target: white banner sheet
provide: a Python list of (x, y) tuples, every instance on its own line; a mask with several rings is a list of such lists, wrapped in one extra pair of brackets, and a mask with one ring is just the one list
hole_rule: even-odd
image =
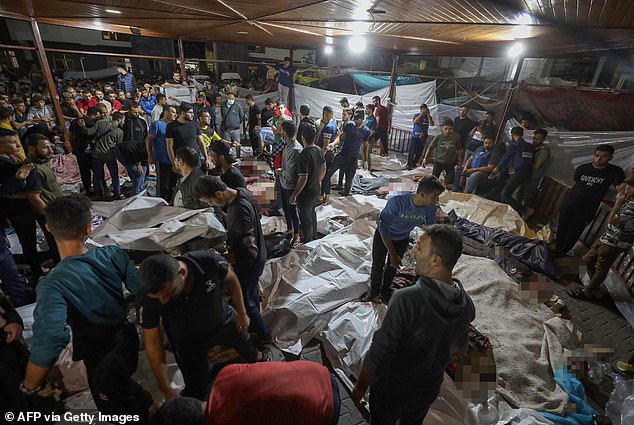
[[(296, 105), (308, 104), (313, 116), (321, 116), (321, 112), (324, 106), (328, 105), (333, 108), (335, 118), (340, 120), (343, 110), (339, 102), (341, 98), (346, 97), (351, 106), (360, 101), (365, 105), (371, 103), (374, 96), (379, 96), (383, 105), (387, 105), (389, 91), (388, 87), (362, 95), (354, 95), (298, 85), (294, 85)], [(426, 103), (430, 108), (436, 104), (436, 81), (412, 85), (396, 86), (396, 103), (393, 108), (392, 127), (407, 130), (412, 130), (413, 115), (418, 112), (421, 104)]]

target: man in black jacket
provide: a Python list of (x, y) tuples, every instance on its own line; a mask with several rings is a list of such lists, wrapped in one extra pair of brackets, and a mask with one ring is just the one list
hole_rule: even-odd
[(143, 189), (148, 169), (148, 157), (145, 142), (148, 130), (147, 122), (143, 118), (139, 117), (139, 112), (138, 103), (135, 102), (127, 113), (123, 128), (124, 134), (124, 141), (118, 148), (121, 155), (119, 158), (125, 166), (132, 183), (133, 191), (135, 195), (141, 192)]
[(396, 291), (390, 300), (387, 312), (380, 329), (374, 334), (372, 343), (365, 357), (360, 375), (352, 394), (353, 401), (359, 404), (369, 385), (371, 423), (386, 425), (397, 424), (408, 425), (421, 424), (431, 404), (438, 395), (445, 370), (452, 356), (465, 347), (468, 336), (468, 325), (475, 317), (475, 307), (459, 281), (453, 278), (452, 271), (462, 252), (462, 239), (460, 234), (448, 225), (433, 225), (426, 228), (413, 250), (416, 260), (416, 274), (420, 277), (415, 285)]
[(171, 202), (173, 206), (191, 209), (199, 209), (209, 207), (204, 203), (199, 201), (195, 194), (195, 188), (198, 181), (203, 174), (200, 168), (200, 164), (198, 152), (194, 148), (188, 147), (184, 147), (177, 150), (175, 154), (175, 161), (174, 165), (181, 176), (178, 181), (173, 191), (173, 196)]

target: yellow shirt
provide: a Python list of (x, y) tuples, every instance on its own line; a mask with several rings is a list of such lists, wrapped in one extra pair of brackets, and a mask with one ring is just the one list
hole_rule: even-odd
[(202, 136), (205, 147), (208, 149), (210, 148), (212, 142), (219, 140), (223, 140), (222, 139), (214, 130), (214, 129), (208, 126), (209, 127), (201, 128), (202, 132)]
[[(11, 125), (11, 124), (5, 122), (1, 122), (0, 124), (0, 128), (8, 129), (9, 130), (15, 131), (17, 132)], [(18, 137), (17, 140), (18, 145), (20, 154), (22, 158), (26, 157), (24, 149)]]

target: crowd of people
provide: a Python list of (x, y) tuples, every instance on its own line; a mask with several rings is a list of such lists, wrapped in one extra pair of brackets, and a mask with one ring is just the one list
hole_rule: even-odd
[[(230, 92), (224, 95), (208, 84), (197, 92), (195, 103), (172, 102), (150, 85), (138, 86), (134, 75), (121, 66), (116, 82), (75, 86), (60, 84), (58, 94), (71, 139), (57, 147), (53, 136), (63, 134), (47, 95), (0, 100), (0, 219), (14, 227), (33, 278), (27, 285), (7, 247), (0, 243), (0, 279), (15, 305), (33, 301), (29, 288), (34, 286), (37, 302), (30, 355), (16, 386), (0, 385), (18, 411), (31, 398), (51, 395), (57, 391), (45, 378), (69, 340), (72, 329), (73, 358), (84, 362), (93, 399), (101, 413), (137, 415), (145, 423), (156, 417), (165, 423), (183, 424), (220, 423), (328, 424), (337, 422), (340, 403), (337, 384), (325, 367), (308, 362), (271, 363), (272, 330), (260, 312), (259, 282), (268, 255), (261, 224), (261, 211), (236, 164), (244, 142), (250, 145), (254, 158), (267, 161), (274, 173), (277, 197), (267, 208), (272, 216), (283, 212), (293, 247), (318, 239), (316, 206), (329, 202), (334, 174), (338, 171), (340, 195), (349, 196), (357, 168), (372, 169), (371, 153), (378, 145), (381, 155), (388, 155), (389, 110), (377, 96), (367, 105), (342, 99), (343, 117), (335, 119), (332, 106), (325, 104), (317, 121), (308, 105), (301, 105), (295, 118), (282, 100), (267, 99), (261, 110), (249, 95), (245, 111)], [(442, 120), (442, 133), (430, 139), (428, 127), (436, 125), (426, 104), (412, 117), (412, 137), (406, 169), (433, 163), (432, 175), (421, 177), (414, 193), (392, 196), (378, 216), (372, 244), (372, 265), (369, 289), (361, 301), (388, 303), (387, 313), (368, 350), (351, 398), (360, 406), (369, 386), (372, 424), (420, 424), (440, 389), (444, 371), (453, 356), (464, 348), (476, 307), (452, 272), (462, 252), (462, 236), (451, 226), (439, 224), (438, 198), (446, 190), (478, 194), (506, 203), (526, 218), (535, 213), (539, 183), (550, 157), (544, 129), (535, 130), (531, 144), (524, 139), (525, 127), (513, 127), (509, 145), (496, 141), (495, 115), (490, 111), (478, 122), (469, 119), (469, 107), (463, 106), (458, 117)], [(149, 256), (136, 268), (125, 251), (113, 245), (90, 249), (85, 243), (92, 233), (91, 200), (123, 199), (118, 166), (124, 165), (134, 194), (142, 193), (151, 165), (157, 174), (156, 193), (171, 205), (191, 209), (214, 207), (228, 232), (225, 246), (218, 251), (188, 251), (177, 257), (164, 254)], [(616, 257), (634, 243), (634, 176), (611, 164), (614, 147), (598, 145), (592, 162), (576, 167), (574, 185), (561, 206), (555, 253), (561, 257), (568, 254), (611, 186), (618, 187), (607, 230), (585, 256), (592, 284), (572, 293), (579, 298), (593, 298)], [(139, 340), (135, 325), (128, 322), (127, 296), (133, 295), (147, 356), (156, 384), (167, 402), (161, 406), (132, 377), (138, 365)], [(63, 195), (50, 164), (51, 155), (61, 147), (77, 158), (84, 194)], [(1, 360), (19, 358), (21, 322), (11, 304), (3, 301), (0, 311), (6, 342), (0, 343)], [(410, 242), (410, 232), (419, 225), (425, 229), (413, 248), (418, 279), (414, 286), (392, 293), (390, 287)], [(169, 385), (165, 338), (182, 373), (186, 389), (179, 393)], [(221, 344), (233, 353), (214, 364), (237, 363), (220, 369), (209, 367), (210, 349)], [(41, 228), (49, 245), (49, 266), (37, 251), (36, 226)], [(297, 71), (284, 62), (278, 68), (282, 80)], [(166, 85), (188, 84), (176, 72)]]

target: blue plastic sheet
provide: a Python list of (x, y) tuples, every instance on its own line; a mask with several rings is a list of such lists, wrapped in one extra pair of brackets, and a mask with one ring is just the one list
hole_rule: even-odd
[(598, 413), (587, 403), (585, 392), (583, 385), (574, 374), (565, 369), (558, 369), (555, 373), (555, 380), (560, 387), (569, 395), (569, 403), (575, 406), (575, 412), (572, 412), (565, 416), (561, 416), (545, 412), (541, 412), (545, 418), (557, 424), (568, 425), (591, 425), (593, 422), (593, 416)]
[[(390, 75), (374, 75), (362, 73), (350, 73), (350, 74), (358, 88), (360, 93), (363, 94), (384, 88), (390, 86)], [(423, 82), (419, 77), (397, 76), (396, 86), (403, 85), (417, 84)]]

